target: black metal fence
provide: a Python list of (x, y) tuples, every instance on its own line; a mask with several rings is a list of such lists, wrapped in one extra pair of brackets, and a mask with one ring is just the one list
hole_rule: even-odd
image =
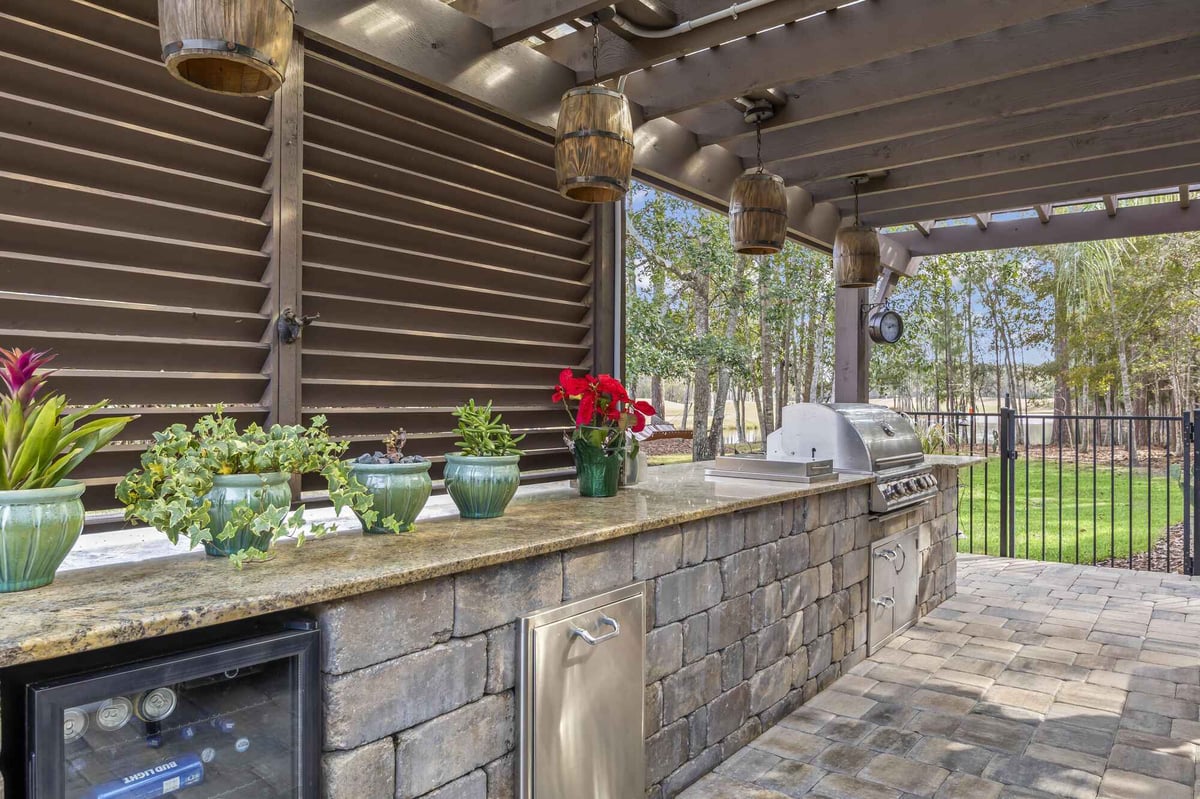
[(929, 452), (978, 456), (982, 461), (964, 469), (960, 477), (959, 516), (959, 551), (1058, 562), (1193, 574), (1200, 571), (1193, 556), (1198, 546), (1195, 513), (1200, 508), (1193, 476), (1197, 468), (1194, 433), (1200, 410), (1176, 416), (1146, 415), (1036, 415), (1003, 408), (997, 413), (909, 412)]

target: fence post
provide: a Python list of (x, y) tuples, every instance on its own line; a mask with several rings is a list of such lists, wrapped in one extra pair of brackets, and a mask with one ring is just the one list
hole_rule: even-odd
[(1000, 557), (1015, 557), (1015, 493), (1014, 489), (1015, 473), (1014, 463), (1016, 455), (1015, 440), (1015, 413), (1006, 394), (1004, 406), (1000, 409), (999, 420), (1000, 468)]
[(1197, 517), (1200, 512), (1200, 505), (1198, 501), (1196, 480), (1197, 470), (1200, 465), (1200, 451), (1196, 446), (1196, 425), (1200, 418), (1200, 409), (1184, 413), (1182, 430), (1184, 447), (1183, 464), (1183, 497), (1184, 507), (1183, 518), (1184, 572), (1193, 577), (1198, 572), (1196, 560), (1197, 544), (1196, 536), (1200, 531), (1200, 521)]

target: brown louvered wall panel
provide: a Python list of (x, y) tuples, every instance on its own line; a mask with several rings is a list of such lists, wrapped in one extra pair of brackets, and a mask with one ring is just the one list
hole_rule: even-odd
[(528, 433), (524, 469), (559, 474), (571, 465), (562, 441), (565, 413), (549, 402), (549, 389), (563, 367), (588, 367), (591, 353), (592, 216), (587, 208), (562, 199), (554, 189), (552, 143), (483, 118), (326, 51), (308, 52), (305, 59), (304, 198), (304, 310), (322, 316), (303, 336), (303, 402), (305, 415), (326, 414), (333, 428), (354, 440), (354, 453), (377, 447), (378, 437), (398, 426), (409, 431), (408, 451), (434, 458), (439, 478), (441, 454), (453, 449), (451, 408), (469, 398), (492, 399), (515, 429)]
[(220, 97), (196, 91), (172, 79), (160, 63), (154, 0), (6, 0), (0, 8), (0, 343), (21, 347), (54, 348), (59, 354), (54, 384), (78, 404), (107, 398), (142, 415), (115, 445), (87, 462), (77, 475), (89, 482), (88, 507), (93, 510), (115, 507), (112, 486), (135, 461), (153, 431), (173, 422), (189, 423), (216, 402), (228, 403), (239, 417), (265, 421), (266, 364), (270, 354), (269, 285), (263, 280), (270, 261), (270, 191), (263, 186), (270, 172), (269, 100)]

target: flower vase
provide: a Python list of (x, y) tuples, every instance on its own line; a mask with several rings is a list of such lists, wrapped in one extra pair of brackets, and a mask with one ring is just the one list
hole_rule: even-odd
[(577, 481), (580, 495), (584, 497), (612, 497), (617, 494), (621, 472), (625, 459), (624, 437), (619, 437), (615, 444), (605, 445), (607, 436), (598, 432), (608, 433), (604, 428), (580, 428), (572, 443), (577, 472)]

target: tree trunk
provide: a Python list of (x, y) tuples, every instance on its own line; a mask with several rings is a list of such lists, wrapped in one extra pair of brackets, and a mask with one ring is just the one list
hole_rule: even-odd
[[(732, 380), (732, 368), (723, 362), (718, 369), (716, 395), (713, 406), (712, 423), (708, 431), (708, 444), (707, 451), (708, 457), (695, 460), (710, 460), (723, 451), (723, 430), (726, 406)], [(744, 256), (738, 259), (733, 285), (734, 289), (728, 304), (724, 333), (726, 341), (732, 341), (735, 337), (741, 309), (741, 287), (748, 257)]]
[[(1106, 277), (1110, 309), (1112, 316), (1113, 331), (1117, 344), (1122, 400), (1126, 414), (1133, 414), (1132, 395), (1129, 364), (1128, 348), (1117, 311), (1111, 277)], [(1136, 468), (1138, 460), (1138, 451), (1135, 436), (1130, 435), (1128, 444), (1130, 463)]]
[[(695, 370), (695, 386), (693, 436), (693, 459), (699, 461), (713, 459), (714, 451), (708, 436), (710, 411), (712, 407), (711, 365), (709, 356), (703, 354), (698, 358)], [(707, 337), (710, 331), (710, 308), (706, 290), (703, 297), (697, 292), (695, 316), (695, 325), (698, 338)]]
[(688, 429), (687, 422), (692, 393), (692, 384), (690, 381), (686, 383), (681, 420), (679, 429)]
[(665, 403), (663, 393), (662, 377), (658, 375), (652, 375), (650, 386), (651, 396), (650, 401), (653, 406), (660, 415), (664, 415), (665, 411)]

